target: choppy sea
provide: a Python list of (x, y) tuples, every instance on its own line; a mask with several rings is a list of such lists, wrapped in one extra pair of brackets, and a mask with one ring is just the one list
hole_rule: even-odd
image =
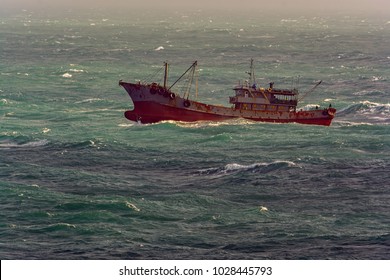
[[(0, 259), (390, 259), (390, 18), (351, 15), (311, 16), (246, 15), (191, 12), (154, 13), (145, 11), (95, 12), (80, 13), (65, 11), (61, 15), (26, 11), (1, 13), (0, 35)], [(200, 66), (198, 99), (203, 102), (226, 105), (238, 80), (246, 79), (251, 57), (255, 62), (257, 82), (266, 86), (271, 80), (278, 87), (298, 86), (301, 92), (307, 91), (320, 79), (324, 83), (301, 101), (300, 108), (331, 105), (338, 110), (331, 127), (290, 124), (273, 124), (244, 121), (184, 123), (172, 122), (144, 125), (127, 121), (122, 114), (133, 106), (126, 92), (118, 86), (118, 81), (148, 80), (166, 60), (171, 64), (171, 83), (196, 60)]]

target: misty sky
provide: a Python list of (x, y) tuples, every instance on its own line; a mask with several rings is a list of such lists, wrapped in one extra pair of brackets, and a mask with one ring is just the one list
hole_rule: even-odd
[(371, 14), (376, 13), (390, 15), (390, 0), (190, 0), (94, 0), (0, 0), (0, 10), (7, 9), (70, 9), (90, 8), (99, 9), (156, 9), (171, 8), (175, 10), (186, 9), (200, 9), (205, 10), (209, 9), (218, 10), (234, 10), (243, 11), (247, 10), (256, 11), (261, 11), (286, 12), (291, 11), (304, 13), (314, 11), (341, 11), (352, 12), (356, 11), (360, 13), (366, 12)]

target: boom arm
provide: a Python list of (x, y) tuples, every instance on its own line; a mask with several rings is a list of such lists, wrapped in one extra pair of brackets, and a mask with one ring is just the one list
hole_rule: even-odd
[(298, 99), (298, 102), (302, 100), (309, 94), (313, 92), (322, 82), (322, 80), (320, 80), (317, 84), (304, 94), (302, 97)]

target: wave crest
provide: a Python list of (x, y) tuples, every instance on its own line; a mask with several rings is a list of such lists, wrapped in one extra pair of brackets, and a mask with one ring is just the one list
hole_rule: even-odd
[(352, 104), (338, 111), (336, 116), (341, 117), (351, 117), (366, 120), (371, 122), (380, 123), (390, 123), (390, 103), (385, 104), (372, 102), (368, 101), (360, 101), (362, 102)]
[(49, 142), (48, 140), (44, 139), (43, 140), (31, 141), (23, 143), (19, 143), (12, 141), (8, 140), (0, 141), (0, 148), (4, 149), (21, 148), (31, 148), (44, 146), (48, 144)]
[(289, 161), (276, 161), (269, 163), (255, 163), (248, 165), (243, 165), (235, 163), (229, 163), (222, 167), (216, 168), (211, 168), (199, 170), (199, 175), (213, 175), (222, 176), (226, 175), (239, 173), (243, 172), (258, 173), (267, 173), (275, 171), (284, 168), (294, 167), (297, 165), (293, 162)]

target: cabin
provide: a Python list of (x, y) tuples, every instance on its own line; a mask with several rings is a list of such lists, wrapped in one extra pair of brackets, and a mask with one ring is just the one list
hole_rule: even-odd
[(254, 85), (250, 87), (247, 85), (239, 85), (233, 89), (235, 92), (235, 96), (229, 98), (229, 102), (234, 105), (234, 108), (240, 110), (250, 110), (254, 111), (258, 110), (265, 111), (275, 111), (290, 112), (295, 111), (298, 101), (298, 90), (276, 89), (273, 87), (274, 83), (270, 83), (270, 85), (268, 89), (257, 87), (254, 83)]

